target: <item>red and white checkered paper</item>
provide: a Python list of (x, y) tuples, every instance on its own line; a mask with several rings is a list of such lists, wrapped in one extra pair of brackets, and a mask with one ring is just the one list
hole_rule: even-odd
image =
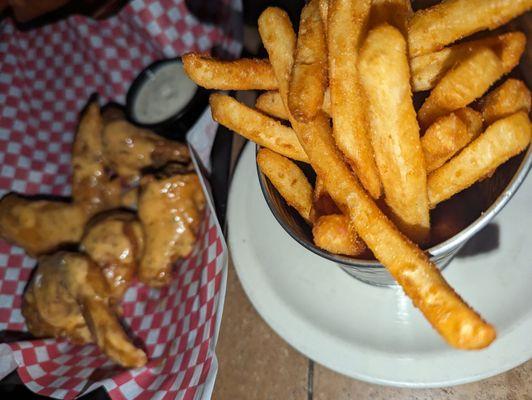
[[(219, 23), (202, 23), (188, 11), (184, 0), (133, 0), (113, 18), (98, 22), (78, 15), (28, 32), (19, 32), (9, 19), (0, 24), (0, 195), (13, 191), (30, 194), (70, 195), (70, 152), (79, 112), (92, 93), (99, 92), (103, 103), (109, 100), (123, 102), (131, 81), (146, 66), (157, 59), (176, 56), (192, 50), (208, 51), (215, 46), (236, 57), (240, 50), (240, 0), (217, 1)], [(127, 291), (123, 300), (124, 320), (147, 351), (150, 361), (145, 367), (131, 370), (121, 369), (108, 360), (95, 345), (75, 346), (63, 340), (47, 339), (0, 344), (0, 378), (16, 368), (22, 381), (34, 392), (57, 398), (73, 398), (103, 385), (113, 399), (207, 399), (211, 394), (217, 367), (214, 351), (225, 293), (227, 254), (225, 243), (210, 203), (200, 231), (198, 245), (190, 258), (176, 266), (172, 285), (162, 289), (151, 289), (138, 283)], [(22, 294), (35, 262), (20, 249), (0, 240), (0, 331), (25, 331), (26, 327), (20, 311)], [(212, 140), (216, 125), (206, 113), (188, 135), (195, 139)], [(205, 159), (205, 151), (199, 151), (200, 158)]]

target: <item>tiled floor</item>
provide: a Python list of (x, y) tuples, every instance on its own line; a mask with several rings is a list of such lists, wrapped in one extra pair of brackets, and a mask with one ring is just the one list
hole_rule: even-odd
[(312, 363), (304, 356), (293, 349), (264, 322), (251, 305), (242, 288), (233, 266), (230, 265), (228, 279), (226, 300), (217, 351), (219, 369), (213, 400), (238, 400), (242, 399), (265, 400), (390, 400), (532, 400), (532, 361), (504, 374), (476, 383), (449, 388), (424, 390), (390, 388), (370, 384), (345, 377), (317, 364)]

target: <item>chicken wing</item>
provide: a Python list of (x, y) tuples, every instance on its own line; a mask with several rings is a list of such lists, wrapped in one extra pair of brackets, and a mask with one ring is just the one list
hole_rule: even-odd
[(162, 286), (170, 282), (172, 265), (177, 259), (189, 256), (196, 242), (199, 225), (205, 205), (205, 198), (198, 177), (195, 173), (173, 175), (168, 177), (158, 176), (149, 181), (142, 184), (138, 208), (138, 213), (144, 232), (144, 252), (139, 267), (139, 278), (144, 282), (152, 286)]
[(99, 269), (88, 257), (79, 253), (59, 252), (52, 255), (41, 257), (36, 271), (27, 289), (23, 299), (22, 312), (27, 322), (29, 331), (36, 336), (46, 336), (63, 337), (79, 344), (95, 342), (107, 356), (124, 367), (138, 367), (144, 365), (147, 360), (145, 353), (140, 349), (136, 348), (126, 334), (120, 324), (110, 302), (108, 286)]
[(111, 291), (111, 296), (117, 299), (121, 298), (125, 291), (129, 287), (136, 272), (138, 262), (142, 253), (143, 243), (143, 234), (141, 225), (133, 213), (122, 211), (111, 211), (98, 216), (88, 224), (80, 245), (80, 250), (84, 252), (100, 267), (104, 277)]
[(93, 208), (95, 212), (117, 207), (120, 203), (121, 185), (120, 180), (112, 178), (104, 163), (102, 139), (103, 121), (98, 103), (94, 100), (87, 107), (81, 118), (73, 145), (72, 160), (73, 169), (72, 184), (72, 194), (74, 202), (85, 204), (88, 208)]
[(50, 252), (62, 246), (79, 242), (82, 236), (84, 227), (90, 215), (82, 205), (63, 202), (59, 201), (39, 200), (23, 197), (13, 192), (0, 199), (0, 237), (23, 248), (29, 255), (34, 256)]
[(190, 161), (189, 151), (186, 145), (166, 139), (148, 130), (136, 127), (125, 120), (112, 120), (103, 128), (103, 151), (104, 157), (111, 169), (115, 171), (118, 175), (128, 180), (135, 180), (139, 178), (142, 170), (148, 167), (159, 168), (171, 161), (186, 163)]

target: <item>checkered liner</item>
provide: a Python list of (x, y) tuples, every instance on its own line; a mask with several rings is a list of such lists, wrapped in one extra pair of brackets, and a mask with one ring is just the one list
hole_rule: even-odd
[[(99, 92), (102, 100), (123, 102), (129, 84), (142, 68), (159, 58), (175, 56), (191, 50), (207, 51), (216, 46), (227, 54), (237, 55), (240, 50), (239, 22), (235, 21), (240, 9), (240, 0), (217, 1), (219, 23), (201, 23), (188, 11), (184, 0), (133, 0), (117, 15), (102, 22), (77, 16), (27, 32), (17, 31), (10, 20), (5, 20), (0, 28), (0, 196), (11, 190), (28, 194), (70, 195), (70, 151), (79, 111), (92, 93)], [(70, 398), (103, 385), (112, 398), (160, 399), (192, 399), (207, 398), (212, 390), (216, 368), (214, 349), (223, 304), (227, 256), (225, 243), (211, 205), (201, 226), (200, 239), (192, 256), (176, 267), (173, 283), (167, 288), (156, 290), (137, 283), (127, 291), (123, 301), (125, 322), (147, 351), (150, 361), (144, 368), (124, 370), (111, 363), (94, 345), (78, 346), (52, 339), (14, 342), (0, 345), (0, 377), (16, 366), (23, 382), (34, 392), (58, 398)], [(22, 292), (36, 262), (20, 249), (0, 241), (0, 331), (26, 331), (20, 309)], [(212, 139), (216, 124), (205, 114), (188, 135)]]

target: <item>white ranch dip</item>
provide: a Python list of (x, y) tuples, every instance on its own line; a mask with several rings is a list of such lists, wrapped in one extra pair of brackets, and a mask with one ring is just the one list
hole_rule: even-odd
[(153, 73), (149, 73), (147, 79), (143, 82), (134, 99), (133, 112), (135, 118), (139, 123), (150, 124), (161, 122), (171, 117), (182, 109), (193, 97), (197, 86), (185, 75), (182, 64), (178, 62), (166, 64), (156, 69)]

